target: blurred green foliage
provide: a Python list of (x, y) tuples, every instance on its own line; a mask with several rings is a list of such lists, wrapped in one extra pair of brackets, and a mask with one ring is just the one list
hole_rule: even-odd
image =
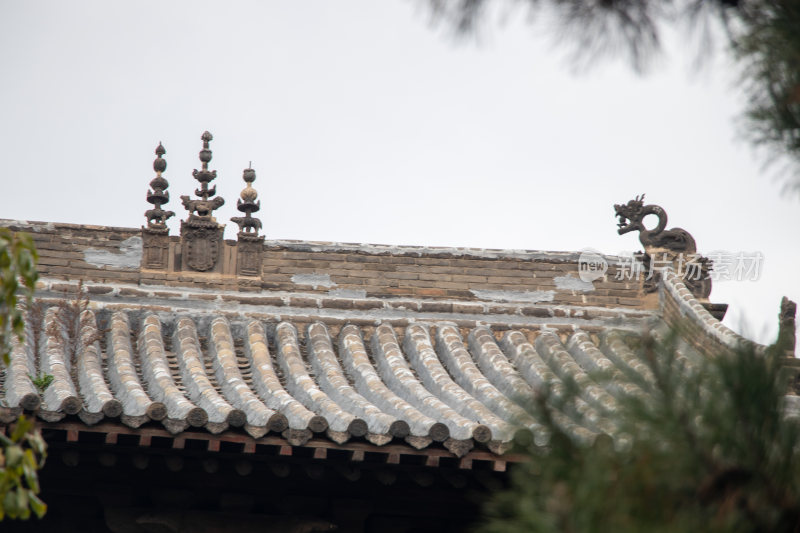
[(513, 466), (510, 489), (497, 493), (486, 505), (486, 519), (479, 529), (480, 533), (551, 532), (740, 532), (800, 530), (800, 423), (797, 409), (787, 398), (789, 375), (784, 366), (785, 347), (774, 346), (763, 352), (748, 344), (735, 351), (723, 350), (711, 357), (689, 359), (681, 351), (681, 336), (676, 331), (657, 341), (647, 336), (638, 348), (638, 357), (649, 367), (649, 375), (626, 371), (626, 384), (635, 394), (619, 394), (617, 410), (605, 413), (619, 430), (612, 436), (602, 434), (590, 442), (579, 441), (554, 422), (554, 413), (579, 413), (574, 407), (580, 391), (574, 386), (567, 387), (569, 393), (556, 399), (545, 389), (530, 407), (552, 435), (547, 446), (528, 445), (520, 450), (530, 460)]
[(3, 363), (8, 364), (12, 338), (22, 341), (24, 337), (25, 324), (22, 310), (18, 307), (18, 293), (21, 288), (25, 290), (26, 299), (30, 302), (38, 275), (36, 269), (36, 264), (38, 256), (31, 238), (28, 234), (14, 232), (6, 228), (0, 228), (0, 353)]
[(0, 434), (0, 521), (7, 517), (13, 519), (28, 519), (32, 512), (40, 518), (45, 514), (47, 507), (39, 498), (38, 470), (43, 467), (46, 457), (46, 445), (40, 433), (35, 428), (32, 421), (21, 415), (11, 433), (10, 437)]
[[(10, 428), (10, 435), (0, 434), (0, 521), (7, 517), (13, 519), (27, 519), (33, 513), (40, 518), (46, 513), (46, 505), (37, 496), (39, 492), (38, 471), (44, 464), (46, 456), (46, 445), (34, 423), (23, 415), (19, 417), (15, 425)], [(9, 365), (13, 339), (24, 342), (25, 325), (23, 312), (17, 304), (20, 290), (30, 304), (37, 278), (36, 263), (38, 257), (31, 237), (23, 233), (16, 233), (6, 228), (0, 228), (0, 336), (0, 350), (2, 365)], [(48, 386), (44, 375), (37, 386), (41, 393)]]

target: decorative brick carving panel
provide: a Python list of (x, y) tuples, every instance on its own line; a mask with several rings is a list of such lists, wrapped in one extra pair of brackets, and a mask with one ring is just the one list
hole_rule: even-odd
[(195, 227), (184, 222), (181, 226), (181, 237), (183, 257), (183, 262), (189, 269), (202, 272), (213, 271), (218, 264), (222, 247), (223, 227)]
[(142, 268), (156, 270), (165, 270), (168, 266), (170, 238), (166, 232), (152, 232), (145, 229), (142, 232), (143, 245)]
[(246, 240), (240, 237), (237, 246), (237, 265), (238, 275), (247, 276), (261, 276), (263, 244), (263, 236), (254, 240)]

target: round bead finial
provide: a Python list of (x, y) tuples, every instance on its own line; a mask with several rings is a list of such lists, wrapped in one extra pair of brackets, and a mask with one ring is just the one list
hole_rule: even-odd
[(249, 183), (242, 191), (240, 195), (242, 200), (245, 202), (254, 202), (257, 198), (257, 192)]
[(157, 155), (157, 159), (154, 160), (153, 167), (154, 169), (159, 175), (166, 170), (167, 165), (166, 161), (161, 157), (167, 152), (160, 142), (157, 148), (156, 147), (155, 154)]
[(260, 210), (260, 201), (257, 200), (258, 194), (252, 185), (256, 178), (256, 172), (251, 166), (243, 171), (243, 179), (246, 185), (239, 195), (241, 199), (237, 201), (237, 209), (246, 215), (243, 217), (233, 217), (231, 220), (240, 226), (239, 238), (263, 240), (263, 237), (258, 237), (258, 231), (261, 227), (261, 221), (257, 218), (253, 217), (252, 214)]
[(175, 215), (173, 211), (166, 211), (161, 207), (169, 201), (168, 182), (162, 175), (167, 166), (166, 160), (162, 156), (167, 152), (160, 142), (155, 151), (157, 157), (153, 163), (153, 167), (156, 172), (156, 176), (150, 181), (151, 190), (148, 190), (146, 198), (154, 207), (145, 212), (148, 224), (146, 229), (151, 232), (164, 233), (168, 231), (166, 225), (166, 220)]
[(167, 180), (159, 173), (150, 183), (150, 186), (155, 190), (165, 191), (169, 185)]
[(209, 143), (213, 138), (212, 134), (206, 130), (201, 136), (203, 143), (202, 149), (199, 153), (199, 158), (202, 164), (203, 169), (207, 171), (208, 164), (212, 158), (212, 151), (210, 150)]
[(184, 206), (190, 213), (190, 217), (188, 222), (197, 223), (199, 219), (204, 223), (214, 220), (212, 215), (214, 210), (224, 205), (224, 199), (220, 197), (213, 198), (216, 194), (216, 186), (209, 187), (209, 183), (217, 178), (217, 174), (216, 170), (208, 170), (208, 164), (212, 158), (212, 152), (208, 143), (214, 138), (207, 130), (201, 136), (202, 144), (202, 148), (198, 155), (201, 162), (201, 170), (195, 169), (192, 173), (193, 177), (200, 183), (200, 188), (196, 189), (195, 194), (200, 198), (196, 200), (189, 199), (189, 196), (180, 196)]

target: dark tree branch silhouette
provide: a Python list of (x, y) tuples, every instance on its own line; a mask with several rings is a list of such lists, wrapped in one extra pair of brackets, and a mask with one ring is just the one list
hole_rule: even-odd
[(665, 28), (684, 25), (697, 30), (714, 24), (721, 28), (729, 50), (738, 61), (740, 86), (748, 99), (740, 126), (742, 136), (763, 152), (766, 167), (781, 161), (787, 163), (777, 169), (785, 179), (787, 192), (800, 193), (800, 2), (792, 0), (520, 0), (503, 2), (499, 0), (425, 0), (435, 18), (461, 36), (473, 35), (486, 23), (495, 7), (527, 10), (533, 22), (546, 11), (553, 14), (560, 29), (560, 41), (570, 48), (574, 62), (593, 62), (603, 56), (624, 56), (636, 72), (641, 73), (661, 51), (661, 36)]

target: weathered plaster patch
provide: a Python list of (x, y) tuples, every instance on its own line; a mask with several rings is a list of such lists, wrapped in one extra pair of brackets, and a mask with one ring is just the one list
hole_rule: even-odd
[(554, 291), (512, 291), (490, 290), (470, 290), (474, 295), (481, 299), (494, 301), (517, 302), (535, 303), (540, 302), (549, 302), (554, 300)]
[(554, 282), (558, 290), (572, 290), (585, 292), (594, 290), (595, 288), (591, 281), (584, 281), (578, 278), (573, 277), (569, 273), (567, 276), (554, 277)]
[(315, 290), (319, 287), (328, 288), (336, 286), (336, 283), (331, 280), (330, 275), (314, 273), (312, 274), (296, 274), (291, 277), (292, 282), (298, 285), (303, 285), (312, 286)]
[(137, 269), (140, 265), (142, 254), (142, 238), (138, 236), (133, 236), (121, 242), (119, 247), (120, 253), (92, 248), (88, 248), (83, 252), (85, 262), (97, 267), (109, 267), (123, 269)]
[(333, 289), (328, 291), (328, 295), (337, 297), (348, 298), (358, 298), (358, 299), (366, 297), (366, 290), (358, 289)]

